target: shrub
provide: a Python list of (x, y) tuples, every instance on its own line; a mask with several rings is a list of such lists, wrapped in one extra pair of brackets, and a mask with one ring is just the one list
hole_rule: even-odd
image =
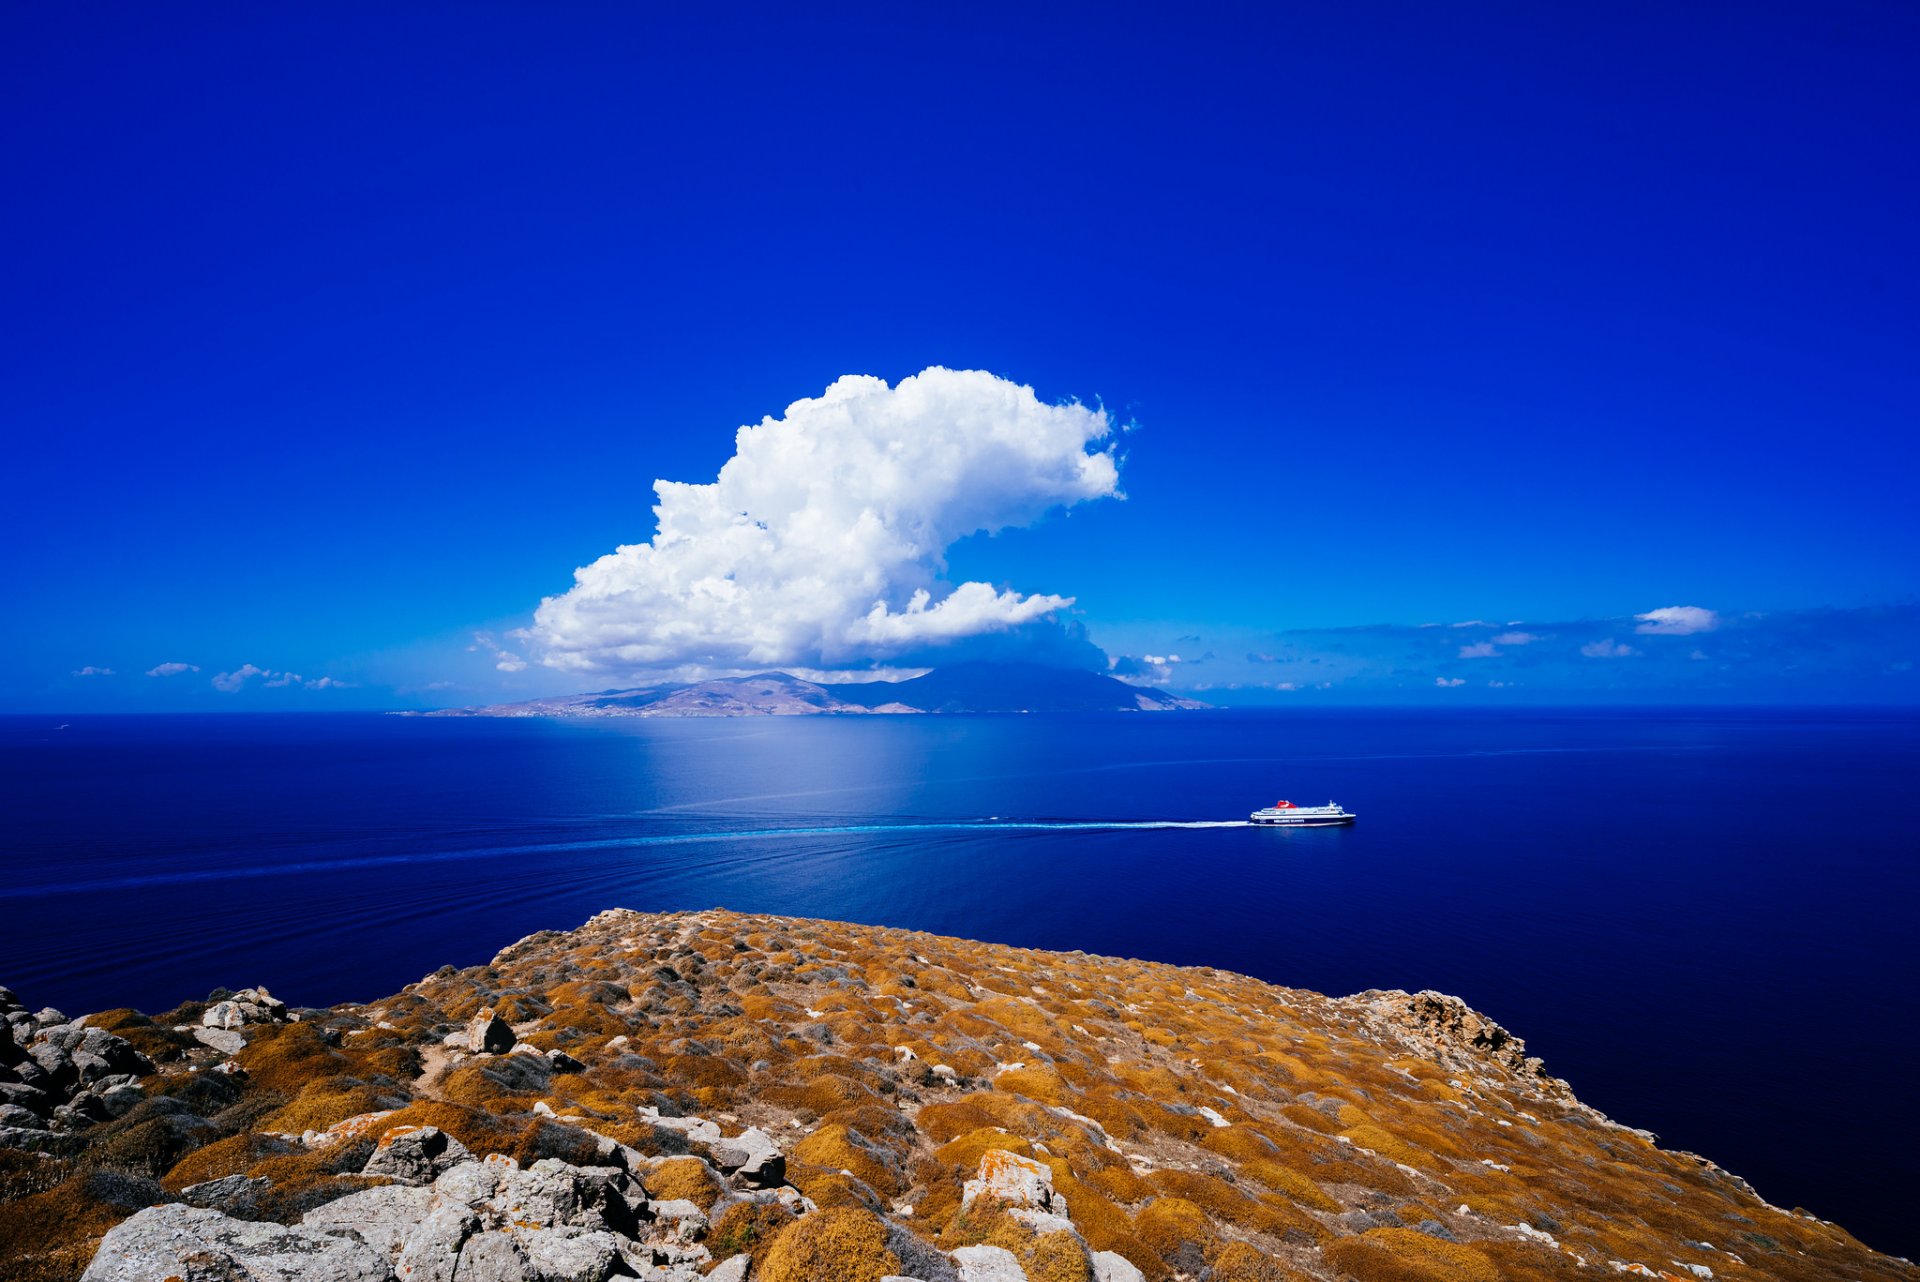
[(1363, 1282), (1500, 1282), (1500, 1272), (1485, 1254), (1471, 1246), (1445, 1242), (1413, 1229), (1375, 1229), (1359, 1236), (1337, 1240), (1325, 1247), (1324, 1256), (1328, 1263)]
[(824, 1208), (789, 1225), (775, 1236), (755, 1273), (756, 1282), (820, 1282), (825, 1278), (838, 1282), (876, 1282), (899, 1271), (900, 1259), (887, 1248), (888, 1223), (873, 1212), (852, 1208)]
[(703, 1212), (710, 1210), (723, 1191), (723, 1186), (706, 1162), (697, 1157), (688, 1156), (673, 1158), (659, 1165), (645, 1175), (642, 1182), (650, 1197), (660, 1200), (684, 1199), (696, 1203)]
[(887, 1196), (897, 1196), (904, 1188), (901, 1165), (895, 1155), (860, 1132), (844, 1125), (835, 1124), (822, 1127), (795, 1145), (789, 1155), (792, 1160), (829, 1171), (845, 1171)]
[(738, 1202), (726, 1209), (713, 1225), (706, 1243), (716, 1262), (740, 1254), (747, 1254), (753, 1262), (753, 1271), (758, 1271), (777, 1234), (796, 1219), (793, 1213), (780, 1203)]
[(1236, 1241), (1227, 1244), (1214, 1254), (1212, 1282), (1285, 1282), (1288, 1274), (1273, 1258), (1247, 1243)]
[(1204, 1211), (1192, 1202), (1179, 1197), (1164, 1196), (1155, 1199), (1134, 1217), (1135, 1234), (1156, 1256), (1178, 1272), (1199, 1275), (1204, 1267), (1207, 1252), (1217, 1239)]

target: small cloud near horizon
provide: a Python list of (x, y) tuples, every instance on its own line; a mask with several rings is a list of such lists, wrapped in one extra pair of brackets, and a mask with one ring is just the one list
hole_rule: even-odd
[(71, 675), (75, 677), (99, 677), (116, 675), (115, 670), (111, 668), (93, 665), (88, 665), (72, 671)]
[(1715, 611), (1695, 606), (1672, 606), (1659, 608), (1634, 616), (1638, 623), (1635, 631), (1642, 635), (1683, 636), (1718, 629), (1720, 621)]
[(210, 683), (215, 689), (225, 693), (238, 693), (254, 678), (262, 678), (263, 688), (298, 688), (321, 690), (351, 688), (349, 684), (330, 677), (308, 679), (299, 674), (262, 668), (249, 662), (234, 670), (215, 674)]
[(473, 643), (467, 647), (469, 652), (488, 651), (495, 660), (495, 668), (501, 672), (514, 673), (525, 670), (528, 666), (527, 659), (502, 647), (492, 633), (487, 631), (478, 631), (473, 634)]
[(1920, 633), (1920, 600), (1888, 605), (1758, 612), (1671, 606), (1618, 616), (1490, 625), (1487, 639), (1464, 639), (1447, 624), (1392, 624), (1300, 629), (1243, 635), (1247, 648), (1224, 667), (1207, 670), (1217, 689), (1271, 690), (1289, 682), (1309, 689), (1329, 681), (1342, 697), (1372, 701), (1411, 696), (1416, 690), (1455, 690), (1457, 665), (1467, 661), (1484, 672), (1484, 689), (1521, 688), (1528, 699), (1695, 697), (1714, 701), (1827, 700), (1910, 703), (1920, 699), (1911, 639)]
[(181, 662), (164, 662), (146, 671), (145, 675), (149, 677), (163, 678), (190, 672), (196, 673), (201, 670), (198, 665)]

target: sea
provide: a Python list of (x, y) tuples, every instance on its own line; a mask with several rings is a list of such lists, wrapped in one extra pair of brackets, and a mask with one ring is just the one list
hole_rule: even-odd
[[(1145, 714), (554, 721), (332, 714), (0, 718), (0, 980), (32, 1008), (162, 1010), (218, 988), (263, 984), (295, 1006), (380, 998), (445, 964), (475, 965), (529, 932), (575, 927), (600, 909), (734, 909), (906, 927), (998, 942), (1214, 966), (1336, 995), (1381, 987), (1452, 992), (1513, 1031), (1588, 1103), (1749, 1179), (1768, 1200), (1838, 1221), (1876, 1249), (1920, 1256), (1910, 1185), (1920, 1130), (1911, 1096), (1920, 1054), (1920, 712), (1841, 710), (1315, 710)], [(1246, 826), (1249, 811), (1277, 800), (1341, 803), (1360, 817), (1351, 829), (1286, 830)]]

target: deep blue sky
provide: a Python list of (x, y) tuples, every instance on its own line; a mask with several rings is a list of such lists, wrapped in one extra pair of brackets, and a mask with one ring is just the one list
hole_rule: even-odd
[[(500, 688), (464, 648), (474, 628), (509, 629), (601, 552), (650, 537), (653, 479), (712, 480), (734, 431), (851, 372), (897, 379), (932, 364), (983, 369), (1136, 419), (1121, 479), (1129, 497), (954, 549), (953, 575), (1074, 596), (1094, 639), (1117, 655), (1199, 645), (1238, 655), (1275, 631), (1468, 620), (1610, 620), (1674, 604), (1732, 612), (1899, 605), (1920, 591), (1916, 468), (1920, 12), (1907, 5), (1324, 5), (1273, 8), (970, 7), (962, 17), (587, 6), (387, 6), (388, 11), (12, 6), (0, 18), (7, 261), (0, 403), (6, 426), (1, 707), (200, 706), (212, 674), (246, 664), (354, 682), (355, 691), (250, 691), (382, 703), (451, 680), (460, 702)], [(176, 683), (137, 676), (165, 660), (200, 665)]]

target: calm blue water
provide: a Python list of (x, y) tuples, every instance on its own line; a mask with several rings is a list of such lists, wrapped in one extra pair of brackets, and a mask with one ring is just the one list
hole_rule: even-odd
[[(1386, 986), (1455, 992), (1516, 1031), (1591, 1103), (1746, 1175), (1769, 1199), (1835, 1218), (1881, 1249), (1920, 1253), (1906, 1185), (1920, 1130), (1899, 1097), (1920, 1054), (1913, 920), (1920, 887), (1920, 717), (1856, 712), (1348, 712), (606, 722), (424, 720), (376, 716), (71, 718), (0, 719), (0, 812), (7, 854), (0, 900), (0, 978), (32, 1006), (164, 1008), (217, 987), (264, 983), (296, 1005), (380, 997), (445, 963), (472, 964), (534, 929), (572, 927), (602, 908), (727, 908), (835, 917), (1022, 944), (1215, 965), (1334, 994)], [(1362, 817), (1350, 831), (1145, 826), (1236, 819), (1276, 798), (1342, 802)]]

